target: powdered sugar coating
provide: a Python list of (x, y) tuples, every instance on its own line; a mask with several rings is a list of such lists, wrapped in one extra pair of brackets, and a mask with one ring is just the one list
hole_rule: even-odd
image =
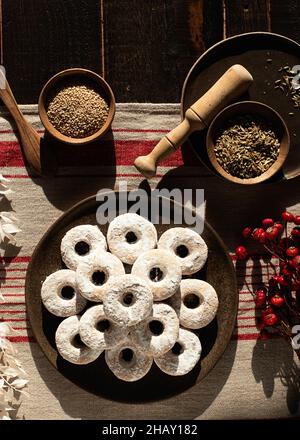
[[(123, 214), (117, 217), (110, 223), (107, 234), (107, 240), (110, 251), (125, 263), (132, 265), (138, 257), (138, 256), (147, 251), (156, 247), (157, 243), (157, 232), (154, 225), (144, 218), (136, 214), (126, 213), (128, 214)], [(136, 238), (131, 242), (128, 241), (128, 234), (133, 233)]]
[[(188, 228), (177, 227), (169, 229), (162, 234), (158, 242), (158, 248), (168, 250), (174, 253), (181, 265), (183, 275), (190, 275), (200, 270), (204, 265), (207, 259), (208, 253), (208, 249), (206, 244), (202, 237), (196, 232)], [(185, 247), (188, 251), (188, 255), (184, 257), (179, 257), (177, 249), (180, 247)]]
[[(175, 311), (169, 305), (162, 303), (153, 304), (153, 310), (151, 315), (145, 320), (134, 327), (130, 334), (133, 342), (149, 353), (154, 356), (161, 356), (172, 348), (178, 338), (179, 332), (179, 321)], [(162, 333), (155, 335), (151, 329), (151, 325), (157, 321), (162, 324)]]
[(69, 362), (76, 364), (87, 364), (92, 362), (98, 358), (103, 350), (101, 349), (94, 350), (86, 346), (77, 346), (74, 339), (79, 333), (79, 324), (80, 318), (77, 316), (74, 316), (67, 318), (61, 322), (56, 331), (55, 337), (57, 349), (62, 357)]
[[(185, 279), (181, 281), (180, 289), (176, 295), (170, 299), (171, 306), (175, 309), (179, 316), (180, 324), (186, 328), (193, 329), (199, 329), (208, 325), (214, 318), (217, 312), (219, 303), (217, 294), (214, 288), (208, 283), (202, 280), (194, 279)], [(185, 305), (185, 299), (189, 295), (195, 295), (199, 300), (199, 306), (192, 308), (190, 308)]]
[[(105, 356), (106, 362), (108, 366), (115, 376), (124, 381), (133, 382), (142, 379), (149, 371), (153, 363), (153, 359), (151, 355), (144, 351), (139, 349), (138, 347), (129, 340), (127, 340), (122, 344), (105, 352)], [(133, 355), (132, 359), (129, 361), (124, 361), (122, 354), (124, 350), (128, 350), (132, 351)]]
[[(139, 322), (146, 318), (151, 314), (153, 302), (153, 297), (150, 289), (146, 281), (133, 275), (125, 275), (112, 278), (110, 282), (105, 285), (105, 290), (106, 290), (103, 301), (104, 312), (108, 318), (120, 325), (131, 326), (135, 325)], [(128, 298), (133, 299), (129, 305)]]
[[(104, 251), (107, 249), (107, 245), (106, 240), (104, 236), (97, 226), (89, 225), (80, 225), (73, 228), (66, 233), (62, 240), (61, 245), (61, 253), (62, 259), (66, 265), (69, 269), (76, 270), (79, 263), (86, 260), (93, 252), (98, 251)], [(89, 251), (84, 255), (80, 255), (76, 252), (75, 247), (79, 242), (85, 242), (89, 247)]]
[[(82, 341), (88, 346), (93, 349), (97, 349), (104, 350), (109, 349), (121, 343), (128, 335), (128, 330), (125, 326), (120, 326), (108, 319), (105, 314), (102, 305), (97, 305), (88, 309), (81, 317), (79, 325), (79, 330)], [(101, 322), (108, 325), (108, 328), (104, 330), (99, 330), (96, 326)]]
[[(147, 281), (152, 291), (154, 301), (161, 301), (170, 297), (178, 290), (182, 275), (180, 263), (174, 254), (169, 251), (162, 249), (154, 249), (142, 254), (135, 262), (132, 268), (132, 274), (141, 277)], [(153, 280), (151, 278), (151, 271), (157, 270), (161, 271), (160, 275), (161, 279)]]
[[(86, 259), (83, 262), (79, 263), (76, 272), (76, 278), (79, 291), (83, 297), (91, 301), (98, 302), (102, 302), (105, 291), (105, 286), (111, 277), (117, 276), (125, 274), (125, 270), (123, 264), (117, 257), (110, 253), (103, 251), (98, 251), (93, 253)], [(104, 280), (103, 284), (97, 285), (93, 281), (93, 274), (98, 273), (103, 274)]]
[[(42, 285), (41, 292), (41, 298), (43, 303), (47, 310), (56, 316), (61, 317), (68, 317), (80, 313), (85, 307), (87, 302), (80, 294), (77, 287), (75, 272), (68, 269), (62, 269), (48, 276)], [(73, 297), (69, 299), (64, 298), (61, 292), (64, 287), (70, 287), (74, 290)]]
[(180, 328), (179, 331), (179, 335), (176, 343), (182, 347), (182, 352), (179, 354), (174, 354), (172, 350), (170, 350), (162, 356), (154, 358), (154, 360), (158, 367), (164, 372), (169, 375), (175, 376), (179, 376), (184, 375), (190, 372), (195, 366), (198, 362), (200, 358), (202, 349), (200, 341), (198, 337), (191, 331)]

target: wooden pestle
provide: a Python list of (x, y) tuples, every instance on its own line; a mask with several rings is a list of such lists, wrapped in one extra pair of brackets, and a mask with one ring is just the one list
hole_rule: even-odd
[(41, 137), (26, 120), (23, 115), (19, 108), (9, 85), (2, 71), (0, 73), (3, 84), (6, 88), (0, 88), (0, 98), (3, 102), (9, 111), (15, 122), (19, 132), (21, 143), (22, 150), (25, 157), (28, 165), (33, 172), (38, 175), (41, 175), (40, 146)]
[(146, 178), (150, 178), (156, 175), (156, 170), (159, 163), (171, 154), (182, 145), (193, 132), (204, 129), (220, 111), (236, 98), (248, 90), (253, 81), (253, 76), (242, 66), (237, 64), (228, 69), (220, 79), (198, 100), (186, 111), (184, 120), (174, 129), (165, 136), (154, 148), (151, 153), (146, 156), (140, 156), (135, 160), (134, 165)]

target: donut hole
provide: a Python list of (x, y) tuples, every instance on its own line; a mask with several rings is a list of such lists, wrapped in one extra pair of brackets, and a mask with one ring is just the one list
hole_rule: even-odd
[(132, 231), (130, 231), (126, 233), (125, 238), (127, 242), (127, 243), (132, 244), (136, 243), (138, 239), (138, 238), (134, 232)]
[(83, 256), (89, 253), (90, 249), (90, 248), (89, 244), (83, 241), (80, 241), (76, 243), (75, 247), (75, 251), (78, 255)]
[(184, 245), (179, 245), (178, 247), (177, 245), (175, 252), (178, 257), (183, 258), (187, 257), (189, 254), (189, 249)]
[(61, 290), (60, 294), (63, 299), (70, 300), (75, 296), (75, 291), (73, 287), (71, 286), (64, 286)]
[(122, 297), (122, 304), (127, 307), (129, 307), (133, 305), (135, 301), (135, 297), (133, 293), (127, 292), (128, 293), (124, 293)]
[(189, 294), (188, 294), (184, 297), (183, 302), (186, 307), (190, 309), (194, 309), (200, 306), (200, 302), (201, 304), (200, 299), (198, 295), (191, 293)]
[(105, 272), (101, 271), (98, 270), (93, 273), (91, 279), (93, 284), (97, 286), (102, 286), (106, 281), (106, 276)]
[(96, 329), (99, 331), (103, 333), (109, 330), (110, 326), (110, 324), (109, 320), (105, 319), (101, 319), (103, 320), (98, 321), (96, 325)]
[(72, 345), (75, 347), (80, 349), (86, 347), (86, 346), (83, 342), (81, 338), (79, 333), (75, 335), (72, 341)]
[(158, 282), (162, 280), (164, 276), (164, 274), (162, 270), (158, 267), (154, 267), (150, 270), (149, 274), (149, 277), (152, 282)]
[(153, 335), (158, 336), (162, 334), (164, 330), (164, 326), (162, 322), (158, 320), (153, 320), (149, 322), (148, 326), (150, 331)]
[(171, 350), (174, 355), (178, 356), (183, 353), (184, 350), (182, 345), (178, 342), (176, 342), (172, 348)]
[(129, 348), (125, 348), (120, 352), (119, 357), (119, 359), (120, 363), (126, 366), (131, 365), (135, 362), (135, 355), (133, 350)]

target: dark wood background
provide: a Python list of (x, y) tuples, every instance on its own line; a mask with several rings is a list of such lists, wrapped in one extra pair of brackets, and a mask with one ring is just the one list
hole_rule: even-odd
[(192, 64), (209, 46), (228, 36), (250, 31), (273, 31), (300, 41), (300, 1), (295, 0), (96, 0), (1, 0), (1, 61), (7, 69), (7, 76), (19, 103), (35, 103), (43, 84), (55, 73), (66, 68), (79, 66), (91, 69), (103, 75), (111, 85), (119, 102), (179, 102), (183, 81)]

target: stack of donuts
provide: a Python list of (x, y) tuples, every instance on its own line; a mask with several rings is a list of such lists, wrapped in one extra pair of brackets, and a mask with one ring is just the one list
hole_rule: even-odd
[(106, 364), (119, 379), (131, 382), (139, 380), (147, 374), (154, 362), (166, 374), (177, 376), (186, 374), (194, 368), (201, 356), (201, 342), (193, 330), (205, 327), (212, 321), (216, 314), (218, 306), (218, 297), (213, 287), (205, 281), (190, 277), (204, 266), (208, 253), (207, 245), (199, 234), (189, 228), (173, 227), (164, 232), (158, 240), (156, 228), (151, 222), (136, 214), (127, 213), (116, 217), (109, 225), (106, 238), (97, 226), (81, 225), (73, 228), (66, 233), (61, 242), (61, 253), (62, 259), (67, 268), (58, 271), (47, 277), (42, 286), (41, 293), (42, 302), (49, 312), (59, 317), (64, 318), (57, 328), (55, 337), (57, 350), (64, 359), (75, 364), (86, 364), (94, 361), (105, 351)]

